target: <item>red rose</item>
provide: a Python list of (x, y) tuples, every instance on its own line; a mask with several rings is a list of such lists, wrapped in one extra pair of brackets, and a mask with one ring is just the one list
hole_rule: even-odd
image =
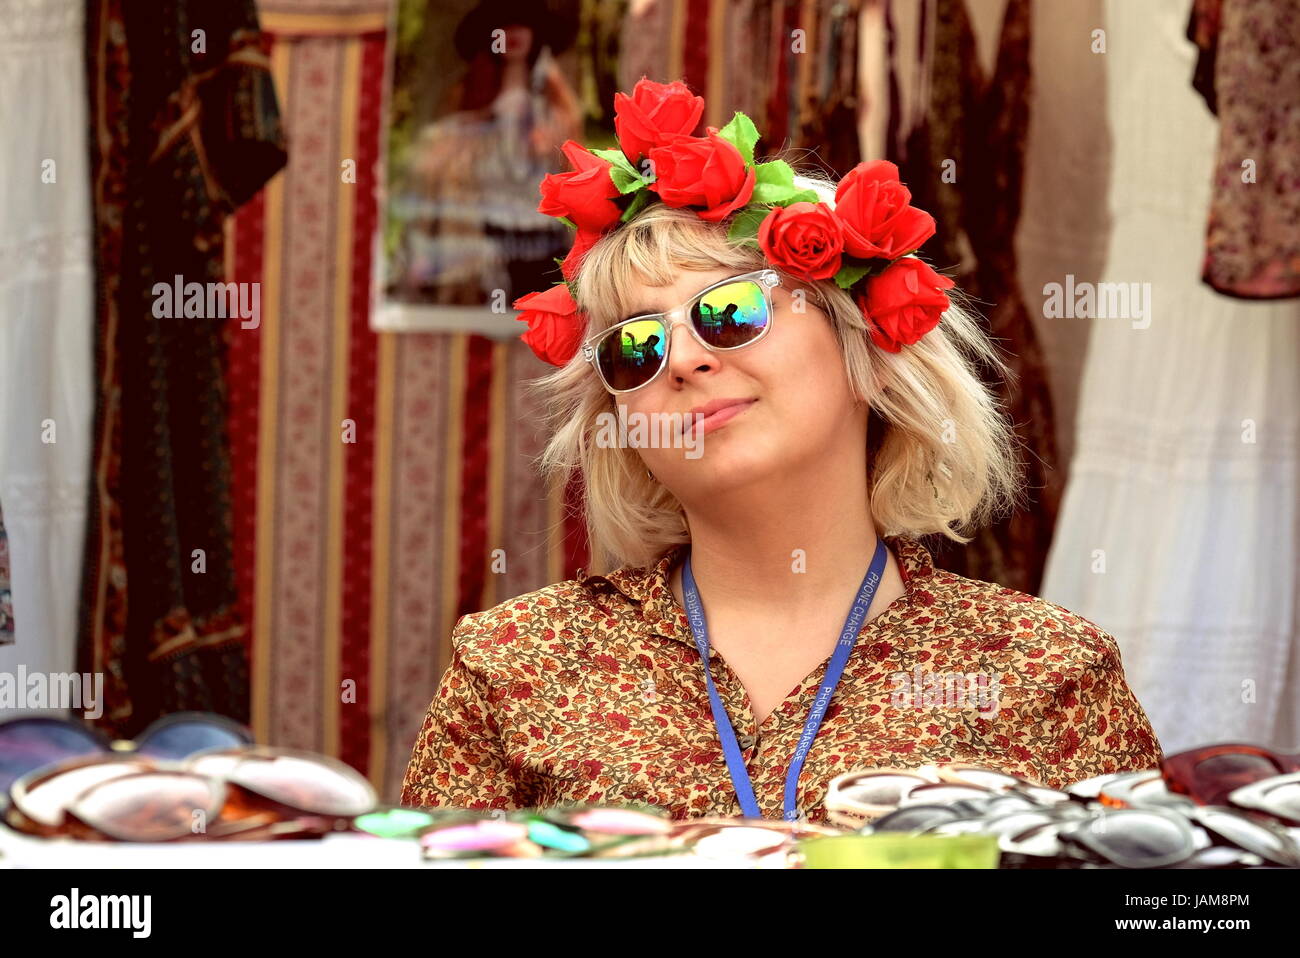
[(558, 366), (564, 366), (578, 350), (587, 322), (586, 314), (579, 310), (565, 283), (558, 283), (546, 291), (529, 293), (513, 302), (514, 308), (523, 312), (517, 319), (527, 322), (529, 329), (520, 337), (545, 362)]
[(544, 214), (557, 217), (568, 217), (580, 230), (601, 231), (618, 222), (622, 212), (612, 200), (621, 195), (610, 177), (610, 163), (596, 156), (574, 141), (568, 139), (561, 148), (575, 169), (571, 172), (545, 175), (540, 185), (541, 201), (537, 210)]
[(648, 188), (657, 193), (665, 204), (675, 207), (698, 207), (700, 218), (712, 222), (718, 222), (747, 203), (752, 195), (756, 178), (755, 168), (747, 164), (737, 148), (717, 135), (717, 128), (709, 127), (704, 138), (681, 135), (674, 136), (664, 145), (651, 150), (650, 155), (656, 178)]
[(899, 180), (897, 167), (891, 162), (879, 160), (868, 163), (860, 163), (841, 180), (837, 188), (835, 210), (844, 227), (845, 248), (851, 256), (866, 259), (875, 258), (896, 259), (921, 247), (935, 232), (935, 222), (931, 215), (910, 205), (911, 193)]
[(822, 280), (832, 278), (840, 270), (844, 239), (841, 224), (827, 205), (813, 202), (797, 202), (785, 207), (775, 206), (760, 223), (758, 238), (763, 254), (773, 266), (809, 280)]
[(616, 135), (623, 152), (634, 166), (642, 156), (647, 156), (651, 149), (663, 145), (669, 136), (693, 133), (704, 111), (704, 98), (692, 94), (687, 86), (679, 81), (667, 84), (658, 83), (643, 77), (635, 86), (631, 96), (616, 92), (614, 100)]
[(571, 249), (560, 266), (565, 280), (573, 280), (576, 276), (583, 259), (592, 246), (601, 238), (602, 234), (598, 232), (584, 230), (580, 229), (575, 235)]
[(942, 291), (955, 286), (952, 280), (936, 272), (928, 265), (916, 257), (904, 257), (889, 266), (883, 273), (868, 280), (865, 293), (858, 297), (858, 302), (869, 321), (871, 336), (876, 345), (889, 352), (899, 352), (901, 345), (912, 345), (938, 324), (942, 314), (950, 305), (949, 297)]

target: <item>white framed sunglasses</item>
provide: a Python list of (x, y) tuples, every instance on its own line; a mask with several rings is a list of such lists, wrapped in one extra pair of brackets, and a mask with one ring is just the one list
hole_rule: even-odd
[[(765, 268), (728, 278), (708, 286), (679, 307), (666, 313), (649, 313), (629, 318), (611, 326), (584, 341), (580, 348), (584, 359), (592, 364), (606, 389), (613, 394), (629, 393), (654, 381), (667, 366), (673, 328), (681, 322), (702, 346), (711, 351), (730, 351), (753, 345), (766, 336), (772, 325), (774, 314), (771, 290), (783, 283), (775, 269)], [(672, 316), (678, 309), (685, 310), (687, 321), (673, 320)]]

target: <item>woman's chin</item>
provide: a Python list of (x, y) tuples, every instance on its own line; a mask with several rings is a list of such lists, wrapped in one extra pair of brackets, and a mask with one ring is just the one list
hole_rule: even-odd
[(782, 470), (783, 463), (780, 457), (755, 455), (753, 450), (729, 450), (716, 447), (697, 458), (685, 458), (672, 464), (671, 470), (664, 473), (678, 478), (680, 483), (668, 483), (710, 494), (718, 494), (768, 480)]

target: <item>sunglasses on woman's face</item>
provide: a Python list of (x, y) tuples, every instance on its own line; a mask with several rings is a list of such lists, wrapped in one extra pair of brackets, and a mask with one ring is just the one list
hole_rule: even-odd
[[(771, 290), (781, 284), (780, 275), (773, 269), (762, 269), (723, 280), (702, 290), (679, 308), (685, 312), (687, 329), (700, 344), (711, 351), (733, 350), (754, 344), (764, 337), (771, 327), (774, 313)], [(584, 358), (594, 366), (606, 389), (615, 394), (631, 392), (651, 383), (667, 367), (672, 330), (678, 323), (671, 318), (676, 309), (666, 313), (643, 314), (621, 321), (588, 339), (581, 347)]]

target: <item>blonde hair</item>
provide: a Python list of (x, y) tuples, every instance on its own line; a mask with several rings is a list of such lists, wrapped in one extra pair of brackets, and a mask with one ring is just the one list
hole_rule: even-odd
[[(871, 340), (866, 321), (852, 297), (831, 280), (807, 283), (778, 270), (787, 289), (803, 288), (815, 296), (837, 332), (851, 389), (870, 406), (867, 435), (869, 507), (880, 535), (937, 533), (962, 544), (970, 541), (974, 529), (1021, 503), (1020, 461), (1011, 428), (978, 371), (980, 364), (996, 377), (1012, 375), (958, 289), (947, 291), (951, 302), (938, 327), (896, 354), (880, 349)], [(614, 401), (579, 350), (566, 365), (528, 385), (540, 393), (551, 436), (537, 462), (548, 482), (564, 484), (577, 471), (585, 484), (584, 513), (594, 559), (611, 566), (652, 564), (670, 546), (691, 541), (683, 507), (667, 488), (650, 477), (636, 449), (603, 447), (595, 442), (599, 413), (612, 411)], [(727, 225), (705, 222), (693, 211), (656, 202), (596, 243), (586, 255), (575, 281), (575, 299), (590, 317), (585, 339), (629, 314), (628, 291), (637, 285), (670, 286), (683, 270), (733, 269), (739, 272), (770, 266), (757, 248), (727, 240)], [(801, 174), (795, 184), (816, 190), (824, 203), (834, 204), (835, 184), (822, 176)]]

